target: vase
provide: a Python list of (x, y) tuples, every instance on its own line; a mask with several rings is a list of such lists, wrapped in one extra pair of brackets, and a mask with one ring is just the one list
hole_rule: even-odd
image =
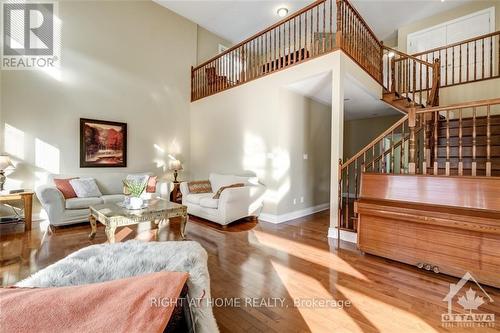
[(138, 209), (142, 207), (143, 205), (143, 199), (139, 197), (130, 197), (130, 201), (129, 204), (132, 209)]

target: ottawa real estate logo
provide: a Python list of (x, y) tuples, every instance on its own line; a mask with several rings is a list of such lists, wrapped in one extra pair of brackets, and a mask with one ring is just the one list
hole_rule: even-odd
[(60, 60), (60, 23), (58, 17), (58, 3), (49, 1), (39, 2), (2, 1), (1, 12), (2, 21), (1, 28), (1, 70), (22, 70), (47, 69), (58, 67)]
[(448, 303), (448, 312), (442, 314), (441, 318), (443, 327), (495, 327), (495, 314), (491, 313), (485, 313), (478, 308), (494, 301), (469, 272), (467, 272), (456, 285), (451, 282), (449, 292), (443, 300)]

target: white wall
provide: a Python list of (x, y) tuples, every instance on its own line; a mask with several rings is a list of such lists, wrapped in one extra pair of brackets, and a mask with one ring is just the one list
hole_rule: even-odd
[[(190, 66), (197, 63), (197, 25), (151, 1), (60, 1), (59, 6), (59, 17), (62, 23), (62, 65), (60, 72), (24, 71), (1, 71), (1, 129), (7, 128), (1, 143), (7, 153), (11, 154), (18, 165), (15, 171), (9, 175), (8, 187), (13, 188), (33, 188), (43, 181), (47, 173), (81, 174), (100, 172), (151, 171), (165, 178), (171, 177), (164, 167), (168, 154), (174, 154), (184, 163), (187, 170), (180, 178), (188, 177), (190, 151), (189, 117), (190, 99)], [(79, 164), (79, 118), (91, 118), (123, 122), (128, 123), (128, 168), (80, 169)]]

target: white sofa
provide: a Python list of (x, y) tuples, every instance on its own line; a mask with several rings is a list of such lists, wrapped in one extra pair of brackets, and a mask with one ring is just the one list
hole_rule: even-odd
[[(209, 177), (213, 193), (190, 193), (188, 183), (184, 182), (180, 184), (180, 188), (182, 195), (182, 202), (187, 208), (189, 214), (203, 218), (219, 224), (225, 226), (232, 222), (242, 218), (251, 216), (258, 217), (262, 208), (265, 189), (263, 185), (259, 184), (256, 177), (246, 177), (231, 175), (226, 175), (211, 173)], [(244, 183), (245, 187), (228, 188), (222, 191), (219, 199), (213, 199), (213, 197), (220, 187), (234, 184), (236, 183)]]
[[(53, 183), (53, 179), (65, 179), (75, 177), (75, 175), (50, 175), (48, 185), (39, 186), (35, 191), (37, 196), (48, 216), (51, 225), (58, 226), (66, 225), (88, 221), (89, 213), (89, 206), (99, 204), (117, 202), (123, 201), (125, 196), (123, 194), (123, 180), (131, 173), (101, 173), (90, 175), (82, 175), (79, 177), (90, 177), (95, 179), (100, 191), (103, 195), (101, 197), (83, 198), (76, 198), (66, 199)], [(160, 192), (161, 184), (158, 182), (155, 195), (160, 196)], [(143, 175), (146, 174), (151, 175), (150, 173), (139, 173)]]

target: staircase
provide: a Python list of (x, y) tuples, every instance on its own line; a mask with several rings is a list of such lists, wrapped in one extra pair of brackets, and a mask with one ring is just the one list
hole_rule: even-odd
[[(463, 117), (458, 119), (450, 119), (445, 116), (440, 115), (436, 125), (430, 119), (426, 123), (426, 129), (429, 133), (434, 149), (431, 149), (433, 165), (428, 166), (426, 172), (429, 174), (444, 174), (458, 176), (476, 176), (480, 175), (491, 176), (500, 176), (500, 115)], [(432, 137), (432, 127), (437, 125), (436, 134), (436, 138)]]
[(437, 59), (432, 63), (427, 62), (389, 47), (383, 46), (383, 95), (382, 100), (397, 109), (407, 114), (411, 108), (421, 109), (430, 106), (437, 106), (439, 102), (440, 74), (440, 60)]
[[(494, 54), (490, 50), (489, 57), (482, 57), (479, 62), (462, 61), (454, 55), (470, 49), (483, 54), (485, 45), (495, 45), (500, 43), (500, 32), (496, 32), (415, 55), (410, 55), (382, 45), (382, 79), (383, 93), (382, 100), (403, 113), (403, 117), (347, 161), (339, 161), (339, 224), (341, 230), (357, 231), (357, 217), (354, 211), (354, 202), (358, 199), (360, 188), (360, 177), (362, 172), (401, 174), (411, 174), (457, 176), (500, 176), (500, 98), (439, 107), (439, 93), (441, 88), (459, 84), (474, 82), (500, 77), (500, 49)], [(446, 61), (442, 67), (439, 54)], [(497, 61), (498, 66), (492, 66)]]
[(357, 232), (356, 218), (353, 205), (358, 198), (360, 187), (359, 183), (361, 172), (400, 174), (411, 174), (455, 176), (500, 176), (500, 114), (500, 98), (471, 102), (441, 107), (410, 107), (407, 114), (346, 162), (339, 161), (339, 217), (341, 229)]

